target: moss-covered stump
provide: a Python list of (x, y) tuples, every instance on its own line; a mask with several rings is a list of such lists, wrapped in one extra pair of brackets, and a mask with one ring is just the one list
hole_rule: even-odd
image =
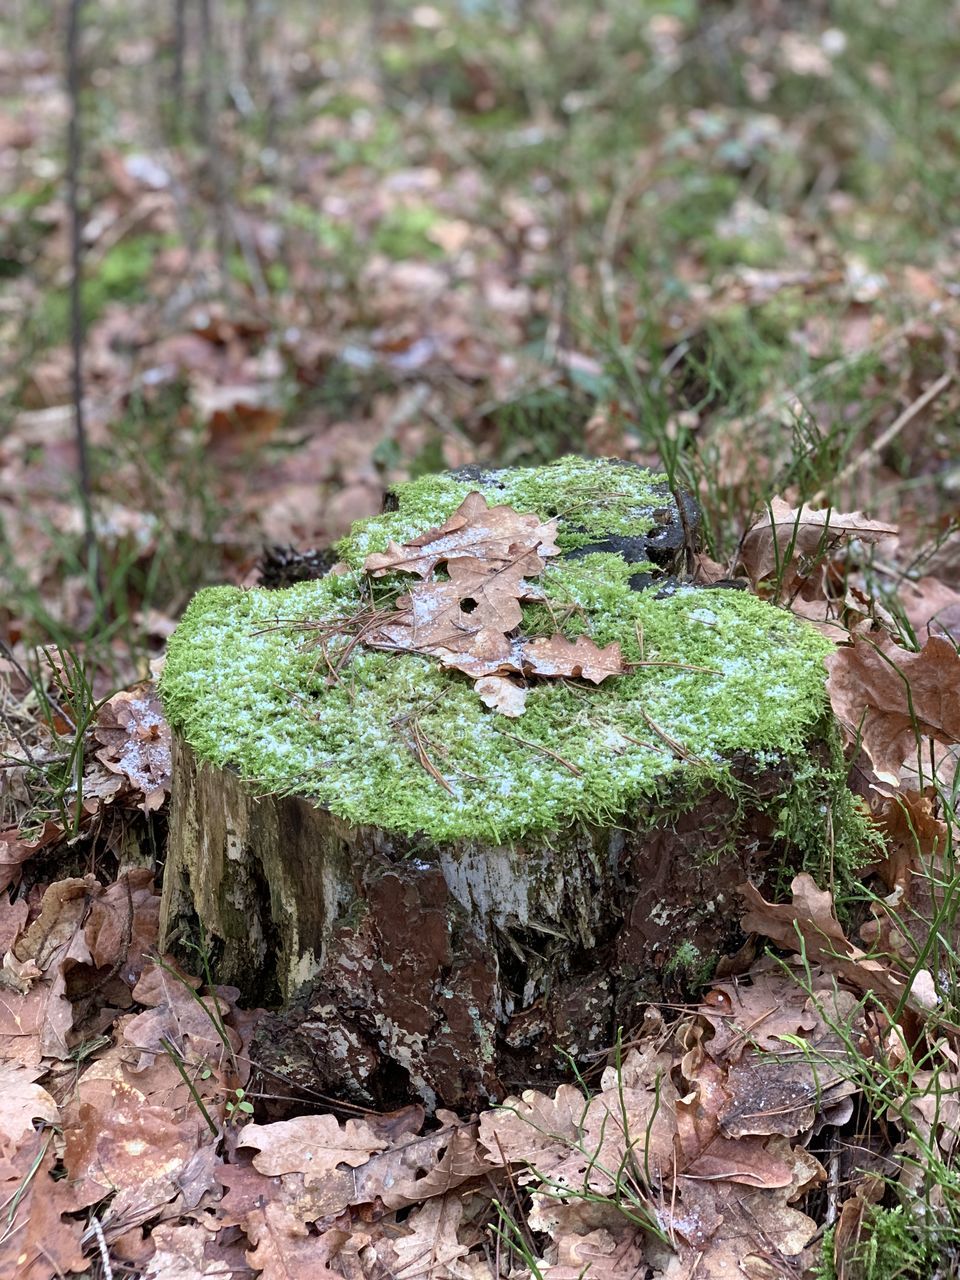
[[(170, 644), (161, 690), (176, 737), (171, 835), (163, 898), (163, 933), (175, 944), (204, 933), (220, 978), (276, 1009), (258, 1051), (262, 1063), (304, 1085), (387, 1107), (414, 1096), (469, 1107), (563, 1069), (565, 1053), (581, 1059), (635, 1022), (642, 1001), (674, 995), (737, 941), (735, 886), (748, 876), (767, 883), (789, 868), (848, 857), (861, 832), (845, 788), (824, 694), (826, 642), (815, 630), (742, 591), (697, 589), (676, 579), (697, 513), (688, 499), (681, 519), (663, 478), (622, 464), (567, 459), (546, 468), (432, 477), (399, 488), (396, 509), (356, 527), (338, 548), (342, 571), (280, 591), (211, 588), (195, 597)], [(556, 524), (556, 547), (523, 605), (518, 636), (587, 635), (601, 647), (618, 643), (627, 668), (597, 686), (570, 678), (528, 677), (523, 715), (510, 719), (482, 703), (470, 677), (420, 653), (370, 648), (367, 618), (410, 586), (396, 571), (375, 579), (362, 569), (366, 556), (412, 540), (447, 520), (471, 492)]]

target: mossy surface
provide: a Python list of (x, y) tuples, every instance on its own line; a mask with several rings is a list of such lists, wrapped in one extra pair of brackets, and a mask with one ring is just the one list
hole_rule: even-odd
[[(708, 784), (732, 791), (731, 756), (747, 753), (760, 768), (789, 760), (799, 769), (826, 713), (823, 659), (830, 646), (816, 630), (747, 593), (676, 586), (659, 600), (654, 589), (632, 591), (627, 580), (638, 570), (612, 553), (551, 562), (540, 580), (552, 610), (565, 616), (567, 633), (586, 632), (601, 646), (618, 640), (629, 663), (648, 662), (597, 687), (549, 679), (533, 684), (522, 718), (510, 720), (483, 706), (469, 679), (424, 656), (371, 651), (357, 644), (336, 678), (331, 676), (309, 624), (348, 620), (369, 600), (370, 583), (360, 569), (278, 591), (213, 588), (196, 595), (171, 642), (160, 689), (171, 721), (203, 758), (236, 769), (262, 791), (306, 794), (348, 820), (439, 840), (471, 838), (502, 841), (555, 831), (578, 819), (613, 824), (629, 809)], [(638, 528), (630, 520), (650, 519), (664, 500), (656, 477), (632, 469), (565, 461), (552, 467), (505, 473), (502, 501), (546, 516), (558, 510), (562, 543), (565, 513), (578, 488), (593, 495), (571, 518), (590, 534)], [(393, 539), (406, 540), (446, 519), (472, 488), (468, 482), (433, 476), (400, 489), (400, 510), (357, 527), (339, 550), (352, 565)], [(821, 804), (831, 784), (823, 769), (812, 768), (799, 796), (790, 793), (783, 824), (794, 822), (797, 809)], [(802, 843), (812, 844), (823, 822), (806, 823)], [(348, 641), (346, 637), (326, 641), (331, 660)], [(597, 490), (601, 481), (612, 485), (609, 508)]]
[[(486, 471), (482, 490), (490, 505), (507, 505), (522, 513), (534, 512), (545, 519), (559, 517), (557, 544), (564, 550), (572, 550), (601, 538), (618, 535), (637, 537), (652, 530), (675, 510), (666, 475), (602, 460), (567, 457), (547, 466)], [(361, 568), (367, 554), (383, 550), (390, 539), (402, 543), (443, 522), (470, 492), (481, 486), (450, 474), (427, 475), (397, 489), (398, 510), (357, 524), (337, 549), (350, 567)]]

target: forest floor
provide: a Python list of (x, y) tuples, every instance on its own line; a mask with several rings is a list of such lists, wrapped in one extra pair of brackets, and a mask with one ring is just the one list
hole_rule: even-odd
[[(65, 20), (39, 5), (5, 6), (0, 65), (0, 1054), (0, 1273), (5, 1275), (351, 1277), (798, 1277), (926, 1280), (960, 1275), (960, 876), (954, 860), (960, 727), (960, 272), (960, 11), (942, 0), (603, 3), (289, 4), (212, 0), (182, 9), (123, 0), (89, 0), (81, 11), (84, 393), (90, 484), (81, 483), (72, 386)], [(705, 515), (704, 560), (832, 634), (830, 697), (848, 739), (852, 785), (887, 844), (849, 901), (800, 876), (792, 905), (751, 904), (757, 959), (740, 979), (706, 985), (684, 1009), (642, 1010), (602, 1075), (482, 1116), (370, 1115), (315, 1097), (287, 1119), (266, 1124), (246, 1053), (256, 1020), (198, 959), (191, 977), (155, 953), (169, 777), (166, 730), (149, 682), (177, 620), (198, 586), (254, 582), (266, 547), (326, 548), (404, 479), (474, 461), (524, 465), (568, 453), (623, 457), (660, 468), (697, 495)], [(708, 1151), (715, 1164), (701, 1182), (683, 1173)]]

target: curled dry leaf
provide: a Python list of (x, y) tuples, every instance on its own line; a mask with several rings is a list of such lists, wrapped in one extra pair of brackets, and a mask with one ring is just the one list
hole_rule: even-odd
[(159, 701), (150, 683), (146, 682), (129, 691), (120, 691), (101, 707), (94, 730), (94, 737), (104, 745), (97, 753), (98, 759), (110, 770), (125, 777), (144, 796), (141, 806), (146, 813), (159, 808), (169, 793), (172, 764), (171, 757), (171, 734)]
[[(744, 930), (763, 934), (785, 949), (803, 952), (811, 962), (818, 963), (827, 971), (844, 979), (860, 991), (871, 993), (888, 1002), (897, 1003), (907, 994), (905, 979), (888, 966), (871, 958), (847, 939), (835, 915), (832, 894), (819, 889), (810, 875), (804, 872), (795, 877), (791, 885), (794, 901), (789, 905), (778, 905), (766, 902), (754, 885), (749, 882), (737, 887), (749, 909), (741, 921)], [(907, 1003), (916, 1008), (918, 1003), (908, 995)]]
[(881, 635), (875, 639), (857, 636), (851, 645), (839, 649), (825, 659), (830, 674), (826, 686), (835, 714), (852, 741), (859, 736), (880, 780), (897, 787), (905, 759), (916, 752), (924, 735), (944, 744), (960, 743), (960, 656), (951, 641), (937, 635), (928, 639), (919, 653), (912, 653), (898, 647), (891, 636)]
[(0, 890), (4, 890), (11, 885), (19, 882), (22, 864), (40, 849), (64, 837), (64, 827), (58, 822), (48, 819), (36, 839), (25, 841), (20, 838), (18, 830), (14, 828), (0, 832)]
[(515, 683), (506, 676), (484, 676), (476, 681), (475, 687), (485, 705), (498, 711), (507, 717), (516, 718), (523, 714), (528, 690)]
[(754, 585), (778, 573), (785, 587), (789, 590), (803, 574), (797, 574), (795, 566), (800, 559), (809, 559), (819, 557), (838, 539), (848, 537), (872, 543), (897, 534), (897, 527), (866, 519), (860, 512), (840, 513), (830, 509), (814, 510), (805, 505), (795, 509), (779, 497), (774, 497), (763, 515), (745, 534), (740, 548), (740, 561)]
[(949, 825), (935, 815), (931, 798), (915, 791), (903, 790), (887, 798), (877, 818), (886, 844), (886, 855), (876, 867), (888, 893), (871, 904), (872, 918), (860, 928), (860, 936), (869, 947), (901, 959), (905, 969), (910, 969), (928, 944), (931, 929), (935, 927), (954, 949), (960, 946), (960, 922), (941, 910), (942, 887), (950, 877), (945, 861), (950, 845)]

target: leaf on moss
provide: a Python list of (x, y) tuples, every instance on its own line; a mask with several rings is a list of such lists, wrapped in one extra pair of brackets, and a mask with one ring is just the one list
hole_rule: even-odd
[(504, 505), (491, 508), (481, 493), (473, 491), (441, 527), (428, 531), (402, 546), (391, 540), (386, 552), (368, 555), (364, 563), (365, 571), (378, 578), (389, 572), (408, 572), (425, 579), (440, 565), (466, 556), (490, 565), (520, 564), (523, 559), (527, 561), (520, 574), (535, 577), (544, 567), (533, 563), (538, 557), (556, 555), (559, 549), (555, 543), (557, 520), (544, 523), (534, 514), (523, 515)]
[(619, 643), (614, 642), (601, 649), (588, 636), (580, 635), (572, 642), (559, 633), (548, 638), (532, 640), (524, 644), (522, 662), (525, 671), (542, 676), (566, 676), (581, 677), (599, 685), (607, 676), (623, 673), (624, 667)]
[(891, 637), (883, 635), (876, 640), (858, 636), (850, 646), (839, 649), (825, 660), (830, 673), (826, 687), (836, 716), (852, 740), (859, 738), (881, 780), (897, 787), (906, 757), (916, 754), (925, 735), (945, 744), (960, 742), (960, 657), (951, 641), (934, 635), (917, 654), (899, 648)]
[(477, 680), (475, 687), (484, 704), (511, 718), (517, 718), (523, 714), (528, 690), (504, 676), (486, 676)]
[[(624, 670), (618, 643), (600, 649), (588, 636), (580, 635), (574, 644), (561, 635), (529, 640), (513, 636), (522, 621), (521, 601), (541, 598), (541, 590), (528, 580), (544, 572), (544, 557), (556, 554), (556, 520), (543, 524), (536, 515), (521, 515), (508, 506), (489, 507), (481, 493), (473, 492), (444, 525), (403, 546), (391, 542), (386, 552), (367, 556), (364, 569), (374, 577), (391, 572), (409, 572), (426, 579), (398, 599), (395, 612), (362, 638), (371, 647), (403, 650), (436, 656), (444, 665), (483, 680), (508, 672), (554, 677), (582, 677), (597, 683)], [(523, 703), (508, 680), (495, 685), (488, 682), (480, 692), (485, 704), (514, 718), (523, 713)], [(447, 577), (431, 577), (440, 565), (446, 565)]]

